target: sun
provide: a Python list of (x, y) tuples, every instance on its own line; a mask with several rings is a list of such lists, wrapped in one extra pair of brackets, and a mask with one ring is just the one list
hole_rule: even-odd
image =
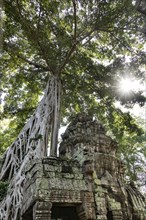
[(122, 78), (119, 83), (119, 87), (122, 92), (127, 93), (128, 93), (133, 90), (134, 86), (134, 85), (133, 81), (129, 78)]
[(124, 77), (126, 78), (121, 78), (118, 86), (120, 91), (123, 93), (127, 93), (127, 94), (133, 91), (138, 91), (140, 88), (140, 82), (137, 80), (133, 78), (132, 78)]

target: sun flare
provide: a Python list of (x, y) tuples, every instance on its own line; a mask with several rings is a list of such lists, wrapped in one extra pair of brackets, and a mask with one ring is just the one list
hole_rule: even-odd
[(130, 78), (121, 78), (120, 82), (119, 83), (119, 88), (121, 92), (125, 93), (129, 93), (133, 91), (138, 91), (140, 88), (140, 82), (137, 80)]

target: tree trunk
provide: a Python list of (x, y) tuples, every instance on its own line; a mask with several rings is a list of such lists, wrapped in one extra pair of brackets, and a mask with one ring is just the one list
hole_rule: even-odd
[(60, 110), (61, 88), (61, 83), (60, 79), (56, 76), (51, 76), (48, 82), (43, 98), (39, 104), (36, 110), (30, 119), (26, 124), (18, 136), (16, 140), (8, 149), (5, 153), (3, 157), (3, 163), (0, 172), (0, 180), (9, 180), (10, 184), (8, 188), (9, 194), (7, 194), (5, 199), (1, 205), (0, 210), (0, 219), (5, 220), (11, 219), (15, 220), (19, 219), (19, 211), (22, 207), (21, 206), (24, 193), (23, 188), (26, 180), (25, 171), (28, 164), (33, 163), (34, 159), (40, 159), (47, 155), (48, 145), (48, 141), (50, 137), (51, 139), (50, 155), (56, 157), (57, 153), (58, 133), (60, 121)]
[(50, 152), (50, 156), (57, 156), (57, 152), (58, 138), (58, 133), (60, 125), (60, 109), (61, 93), (61, 82), (59, 78), (56, 78), (54, 84), (54, 104), (53, 108), (52, 123), (51, 140)]

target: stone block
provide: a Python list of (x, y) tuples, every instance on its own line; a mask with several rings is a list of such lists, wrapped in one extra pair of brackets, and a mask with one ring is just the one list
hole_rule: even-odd
[(41, 181), (39, 188), (42, 189), (50, 190), (49, 189), (49, 182), (47, 178), (42, 178)]
[(107, 212), (106, 202), (105, 198), (101, 198), (96, 196), (95, 199), (95, 200), (97, 211), (99, 214), (103, 214)]
[(75, 179), (83, 180), (83, 176), (84, 177), (82, 173), (75, 173), (74, 176)]
[(109, 210), (116, 210), (114, 211), (119, 210), (117, 211), (121, 210), (121, 204), (118, 202), (114, 200), (110, 200), (108, 203)]
[(71, 179), (74, 179), (74, 174), (66, 173), (61, 173), (60, 177), (61, 175), (61, 178)]
[(61, 166), (57, 166), (46, 164), (44, 164), (43, 167), (44, 172), (51, 172), (49, 171), (54, 172), (61, 172)]
[(44, 175), (44, 177), (49, 178), (55, 178), (56, 174), (55, 172), (45, 172)]
[(97, 215), (96, 218), (96, 220), (107, 220), (107, 216), (105, 215)]
[(94, 183), (98, 186), (102, 185), (101, 184), (101, 180), (97, 178), (95, 180), (94, 178)]

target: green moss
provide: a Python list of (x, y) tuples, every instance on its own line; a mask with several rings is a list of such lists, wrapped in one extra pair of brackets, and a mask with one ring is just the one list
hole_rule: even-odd
[(5, 196), (6, 196), (9, 183), (4, 181), (0, 181), (0, 201), (2, 201)]

